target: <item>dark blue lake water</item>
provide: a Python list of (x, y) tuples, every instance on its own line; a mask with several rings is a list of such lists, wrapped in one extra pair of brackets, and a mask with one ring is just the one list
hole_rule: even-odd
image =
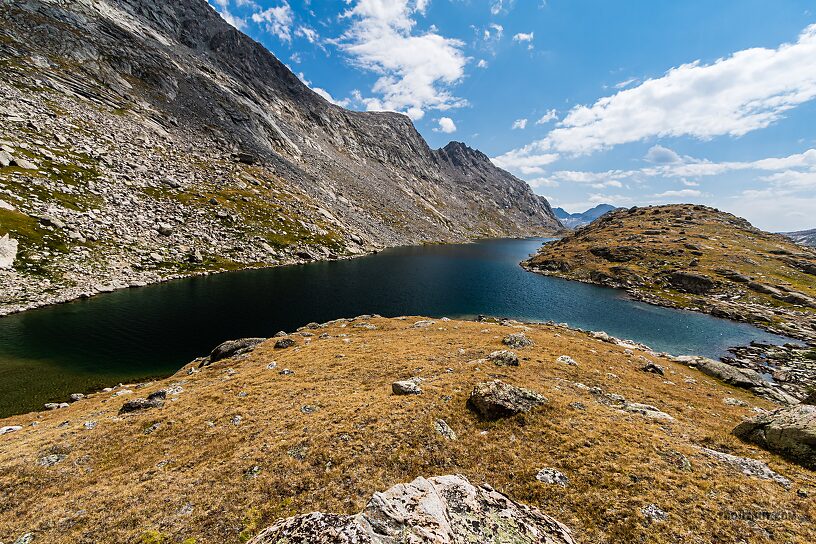
[(785, 339), (750, 326), (685, 311), (656, 307), (631, 300), (622, 292), (525, 272), (518, 263), (536, 250), (543, 240), (489, 240), (471, 244), (398, 248), (354, 260), (228, 273), (115, 292), (59, 306), (48, 307), (0, 319), (0, 416), (37, 409), (45, 402), (66, 399), (68, 395), (131, 380), (170, 374), (193, 358), (207, 353), (222, 340), (251, 336), (270, 336), (280, 330), (291, 330), (306, 323), (373, 312), (388, 316), (411, 315), (469, 317), (484, 314), (534, 321), (553, 320), (642, 342), (660, 351), (718, 357), (729, 347), (757, 340), (783, 343)]

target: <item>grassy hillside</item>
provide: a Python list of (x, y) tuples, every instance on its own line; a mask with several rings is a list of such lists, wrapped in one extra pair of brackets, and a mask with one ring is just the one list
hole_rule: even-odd
[(816, 340), (816, 252), (794, 243), (788, 238), (756, 229), (743, 219), (705, 206), (687, 205), (669, 205), (616, 211), (554, 243), (547, 244), (524, 265), (537, 272), (626, 289), (636, 297), (649, 302), (696, 310), (755, 324), (770, 330), (812, 342)]
[[(679, 364), (634, 347), (603, 342), (583, 333), (556, 326), (448, 321), (418, 322), (419, 318), (386, 319), (365, 317), (309, 327), (290, 337), (295, 345), (277, 350), (273, 338), (247, 353), (200, 368), (196, 360), (166, 380), (103, 391), (58, 410), (5, 419), (0, 426), (19, 425), (22, 429), (0, 436), (0, 541), (10, 542), (29, 531), (38, 542), (245, 542), (275, 519), (314, 510), (347, 513), (359, 512), (372, 492), (418, 477), (462, 473), (475, 483), (487, 482), (515, 500), (534, 505), (571, 527), (579, 542), (814, 542), (816, 474), (739, 440), (728, 434), (740, 420), (772, 405)], [(495, 378), (545, 395), (549, 402), (529, 413), (491, 422), (480, 420), (466, 405), (473, 385)], [(702, 447), (761, 460), (792, 482), (788, 485), (751, 476), (705, 452)], [(518, 367), (499, 366), (485, 359), (492, 351), (506, 348), (501, 339), (522, 329), (535, 345), (514, 350), (521, 360)], [(168, 391), (164, 406), (120, 415), (124, 402), (162, 389)], [(621, 410), (617, 396), (653, 406), (674, 419), (659, 419)], [(394, 396), (391, 383), (419, 376), (422, 395)], [(556, 468), (570, 479), (566, 487), (538, 482), (534, 476), (544, 467)], [(440, 418), (458, 435), (456, 441), (444, 437), (434, 429)], [(652, 504), (667, 514), (665, 520), (650, 520), (642, 510)], [(640, 370), (649, 360), (665, 368), (664, 376)], [(578, 365), (556, 360), (566, 354)]]

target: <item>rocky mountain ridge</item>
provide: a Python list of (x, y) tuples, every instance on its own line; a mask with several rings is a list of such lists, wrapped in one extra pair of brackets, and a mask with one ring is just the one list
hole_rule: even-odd
[(555, 215), (564, 226), (574, 229), (592, 222), (602, 216), (618, 208), (607, 204), (600, 204), (582, 213), (570, 213), (560, 207), (553, 210)]
[(813, 247), (816, 247), (816, 229), (807, 230), (794, 232), (785, 233), (785, 237), (786, 236), (791, 239), (800, 244)]
[(407, 117), (394, 113), (357, 113), (333, 105), (314, 93), (267, 50), (227, 24), (204, 0), (185, 0), (169, 3), (152, 0), (0, 1), (0, 225), (2, 264), (0, 282), (10, 287), (0, 292), (0, 314), (124, 287), (200, 273), (359, 255), (390, 246), (431, 242), (463, 241), (479, 237), (520, 236), (551, 233), (561, 228), (550, 207), (523, 182), (492, 165), (484, 155), (456, 142), (432, 151)]

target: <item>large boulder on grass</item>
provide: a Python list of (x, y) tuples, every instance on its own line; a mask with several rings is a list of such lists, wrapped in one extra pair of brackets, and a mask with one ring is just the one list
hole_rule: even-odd
[(799, 404), (778, 409), (756, 416), (740, 423), (731, 433), (742, 439), (756, 444), (768, 450), (776, 452), (792, 461), (812, 470), (816, 470), (816, 406), (807, 404)]
[(315, 512), (279, 520), (251, 540), (249, 544), (306, 543), (313, 544), (394, 544), (401, 543), (424, 544), (507, 543), (530, 544), (574, 544), (570, 529), (537, 509), (515, 502), (486, 484), (475, 486), (463, 476), (450, 475), (430, 478), (418, 478), (408, 484), (398, 484), (384, 492), (374, 494), (363, 511), (354, 515), (340, 515)]
[(528, 412), (534, 408), (548, 402), (544, 396), (534, 391), (514, 386), (498, 380), (483, 382), (476, 385), (470, 395), (468, 405), (479, 414), (482, 418), (492, 420), (510, 416), (520, 413)]

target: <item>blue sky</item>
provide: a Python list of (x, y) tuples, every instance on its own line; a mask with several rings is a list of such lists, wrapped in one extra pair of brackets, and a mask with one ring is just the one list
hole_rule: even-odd
[(262, 43), (321, 95), (341, 105), (356, 110), (392, 110), (408, 114), (433, 148), (458, 139), (489, 154), (495, 162), (525, 180), (554, 205), (578, 212), (602, 202), (624, 206), (684, 202), (706, 203), (745, 217), (761, 228), (778, 231), (816, 228), (816, 3), (811, 0), (625, 1), (583, 0), (209, 0), (227, 21)]

